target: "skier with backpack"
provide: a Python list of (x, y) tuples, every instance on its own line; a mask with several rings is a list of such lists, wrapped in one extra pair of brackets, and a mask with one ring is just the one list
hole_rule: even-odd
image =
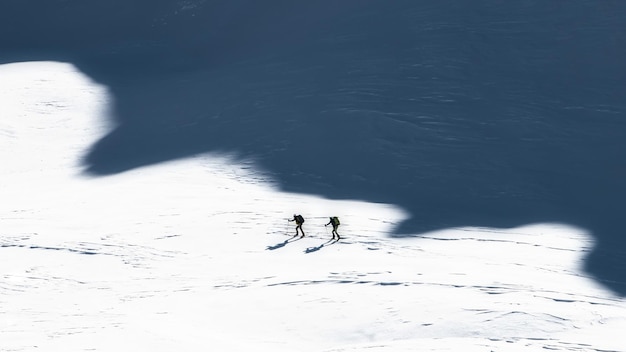
[(299, 229), (302, 233), (301, 237), (305, 237), (305, 234), (302, 228), (302, 224), (304, 223), (304, 219), (301, 215), (297, 215), (295, 213), (293, 219), (288, 220), (289, 222), (294, 221), (296, 222), (296, 235), (297, 237), (299, 233), (298, 230)]
[(337, 231), (338, 227), (340, 224), (338, 217), (334, 216), (332, 217), (330, 217), (330, 221), (325, 226), (332, 224), (333, 228), (332, 232), (333, 236), (333, 240), (335, 239), (335, 235), (337, 240), (340, 240), (340, 237)]

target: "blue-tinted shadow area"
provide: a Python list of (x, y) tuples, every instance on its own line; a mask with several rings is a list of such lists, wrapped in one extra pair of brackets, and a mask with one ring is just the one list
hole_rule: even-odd
[(623, 223), (626, 168), (626, 1), (541, 1), (289, 0), (152, 1), (4, 0), (0, 5), (0, 62), (52, 59), (72, 62), (94, 79), (108, 86), (114, 98), (117, 128), (86, 152), (85, 164), (91, 174), (106, 175), (202, 152), (233, 152), (258, 161), (258, 165), (272, 174), (283, 190), (323, 195), (330, 198), (392, 203), (406, 208), (413, 216), (396, 229), (393, 236), (406, 236), (454, 226), (513, 227), (536, 222), (562, 222), (587, 229), (599, 240), (586, 262), (586, 270), (615, 292), (626, 295), (626, 243)]

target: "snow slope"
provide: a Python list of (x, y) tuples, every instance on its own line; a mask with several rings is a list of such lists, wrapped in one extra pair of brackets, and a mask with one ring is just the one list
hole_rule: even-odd
[[(106, 88), (93, 83), (71, 65), (49, 61), (0, 65), (0, 180), (0, 329), (0, 351), (239, 351), (262, 350), (285, 351), (530, 351), (626, 351), (626, 301), (597, 286), (581, 269), (582, 261), (594, 244), (583, 230), (562, 224), (533, 224), (513, 229), (453, 228), (412, 238), (392, 239), (387, 233), (408, 215), (394, 205), (329, 200), (309, 195), (278, 192), (268, 177), (255, 169), (254, 162), (240, 162), (230, 155), (206, 154), (96, 179), (82, 174), (81, 160), (91, 144), (112, 127), (105, 123), (111, 101)], [(340, 217), (343, 240), (333, 244), (324, 225), (332, 214)], [(305, 215), (305, 239), (293, 239), (293, 224), (286, 221), (295, 212)]]

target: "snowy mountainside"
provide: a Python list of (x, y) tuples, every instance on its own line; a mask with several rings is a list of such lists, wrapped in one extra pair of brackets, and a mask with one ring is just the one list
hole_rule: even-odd
[[(0, 351), (62, 350), (66, 351), (207, 350), (234, 351), (268, 349), (279, 351), (407, 351), (498, 350), (623, 351), (624, 341), (621, 333), (626, 326), (626, 301), (600, 287), (583, 271), (583, 260), (596, 243), (586, 230), (560, 224), (538, 224), (509, 229), (465, 227), (426, 233), (417, 238), (394, 238), (387, 235), (408, 213), (394, 205), (328, 199), (279, 191), (270, 176), (255, 171), (254, 162), (244, 163), (226, 154), (209, 153), (104, 177), (85, 176), (81, 159), (91, 142), (112, 127), (105, 122), (112, 99), (106, 88), (91, 81), (70, 64), (44, 62), (0, 65), (0, 98), (4, 110), (0, 124), (2, 168), (1, 204), (0, 265)], [(340, 215), (343, 240), (332, 245), (326, 224), (328, 215)], [(286, 221), (295, 212), (305, 215), (306, 238), (295, 240), (293, 224)]]
[(459, 227), (513, 228), (536, 223), (562, 223), (585, 229), (596, 239), (596, 246), (586, 259), (585, 270), (617, 294), (626, 295), (626, 246), (622, 223), (626, 148), (624, 95), (626, 50), (621, 33), (626, 32), (626, 2), (620, 0), (526, 1), (520, 2), (443, 0), (431, 3), (408, 0), (289, 0), (217, 0), (195, 1), (145, 0), (8, 0), (0, 2), (0, 63), (47, 60), (71, 63), (95, 82), (105, 86), (111, 98), (107, 132), (90, 145), (82, 160), (92, 174), (105, 176), (205, 153), (225, 153), (235, 160), (253, 160), (281, 190), (339, 200), (354, 199), (401, 206), (408, 215), (391, 230), (394, 236), (417, 236), (427, 232)]

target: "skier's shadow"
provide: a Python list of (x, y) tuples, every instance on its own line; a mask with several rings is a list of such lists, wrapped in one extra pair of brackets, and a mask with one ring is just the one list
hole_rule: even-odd
[(312, 253), (318, 251), (323, 248), (327, 246), (331, 245), (337, 242), (338, 242), (338, 240), (332, 239), (318, 246), (314, 247), (310, 247), (305, 250), (305, 253)]
[(268, 250), (274, 250), (282, 248), (288, 244), (292, 242), (298, 241), (302, 238), (297, 236), (299, 235), (296, 235), (282, 242), (272, 246), (269, 246), (265, 249)]

